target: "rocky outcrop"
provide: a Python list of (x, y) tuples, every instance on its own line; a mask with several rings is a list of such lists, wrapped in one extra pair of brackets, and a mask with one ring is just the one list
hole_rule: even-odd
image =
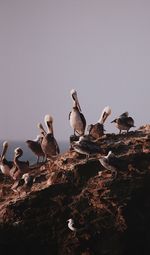
[[(67, 254), (76, 255), (80, 254), (85, 255), (103, 255), (150, 254), (149, 242), (150, 234), (150, 137), (150, 125), (145, 125), (136, 131), (118, 135), (112, 134), (107, 134), (97, 141), (101, 148), (103, 155), (107, 154), (110, 149), (117, 157), (112, 164), (117, 170), (117, 176), (114, 180), (112, 173), (108, 170), (103, 168), (98, 159), (100, 155), (98, 154), (87, 161), (84, 156), (73, 151), (69, 151), (59, 156), (54, 162), (50, 162), (38, 167), (32, 167), (31, 174), (35, 176), (34, 182), (30, 192), (14, 193), (11, 189), (12, 184), (11, 180), (0, 177), (0, 190), (1, 194), (0, 203), (0, 245), (2, 254), (18, 254), (69, 255)], [(67, 225), (67, 221), (70, 217), (74, 220), (77, 230), (76, 232), (72, 232)]]

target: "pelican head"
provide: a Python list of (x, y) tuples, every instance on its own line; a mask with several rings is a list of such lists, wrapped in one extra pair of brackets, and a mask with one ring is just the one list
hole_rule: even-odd
[(74, 106), (77, 107), (80, 112), (81, 112), (81, 108), (78, 100), (77, 93), (75, 89), (72, 89), (70, 92), (72, 98), (74, 102)]
[(46, 114), (44, 120), (46, 127), (47, 125), (48, 133), (52, 133), (53, 135), (53, 120), (52, 116), (51, 116), (47, 114), (47, 116)]
[(73, 219), (71, 218), (66, 221), (67, 222), (73, 222)]
[(43, 139), (43, 135), (41, 134), (42, 135), (37, 135), (37, 137), (32, 141), (39, 142)]
[(42, 135), (46, 136), (45, 135), (47, 134), (44, 128), (43, 129), (43, 125), (40, 123), (38, 123), (37, 126), (40, 130)]
[(108, 156), (104, 156), (108, 158), (113, 157), (115, 156), (113, 152), (111, 151), (109, 151), (107, 155)]
[(28, 174), (30, 173), (27, 173), (23, 174), (21, 179), (23, 179), (27, 185), (30, 175)]
[(7, 148), (8, 147), (8, 143), (9, 142), (5, 141), (3, 143), (3, 148)]
[(9, 142), (5, 141), (3, 143), (3, 148), (2, 152), (1, 157), (4, 158), (8, 148), (8, 143)]
[(15, 156), (22, 156), (23, 152), (23, 150), (19, 147), (18, 147), (14, 150)]
[(48, 123), (53, 123), (53, 117), (47, 114), (46, 116), (45, 114), (44, 121), (45, 123), (50, 122)]

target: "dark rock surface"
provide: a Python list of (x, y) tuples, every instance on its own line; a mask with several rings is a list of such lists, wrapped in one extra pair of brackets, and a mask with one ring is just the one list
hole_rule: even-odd
[[(111, 150), (118, 157), (112, 164), (117, 170), (117, 177), (114, 179), (111, 172), (103, 168), (98, 159), (99, 154), (86, 161), (85, 157), (71, 150), (59, 156), (54, 162), (50, 162), (38, 167), (32, 167), (31, 174), (36, 176), (35, 181), (30, 192), (14, 193), (11, 189), (13, 182), (0, 176), (0, 249), (2, 255), (9, 254), (17, 254), (68, 255), (109, 255), (150, 254), (150, 125), (145, 125), (136, 131), (118, 135), (112, 134), (107, 134), (97, 141), (101, 148), (104, 156)], [(68, 227), (66, 222), (69, 218), (73, 219), (77, 228), (77, 232), (72, 232)]]

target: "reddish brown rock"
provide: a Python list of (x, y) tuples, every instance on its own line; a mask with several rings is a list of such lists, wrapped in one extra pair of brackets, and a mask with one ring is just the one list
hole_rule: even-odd
[[(20, 197), (11, 190), (12, 182), (10, 179), (5, 180), (0, 175), (0, 245), (2, 254), (8, 254), (12, 253), (17, 254), (70, 255), (119, 255), (134, 254), (138, 255), (150, 253), (149, 241), (150, 235), (150, 129), (148, 124), (138, 130), (127, 134), (107, 134), (97, 141), (105, 156), (110, 149), (117, 157), (117, 161), (112, 162), (117, 170), (117, 178), (113, 179), (111, 172), (103, 168), (98, 159), (99, 155), (92, 157), (87, 163), (84, 156), (72, 151), (69, 151), (61, 155), (53, 162), (46, 163), (40, 167), (31, 169), (31, 173), (36, 176), (31, 191), (26, 194), (21, 194)], [(77, 229), (76, 233), (72, 232), (68, 227), (66, 222), (69, 218), (73, 218)]]

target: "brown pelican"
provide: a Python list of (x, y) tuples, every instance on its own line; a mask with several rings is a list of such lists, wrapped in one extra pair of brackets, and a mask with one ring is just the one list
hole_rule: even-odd
[(114, 178), (116, 178), (117, 174), (116, 168), (113, 166), (112, 165), (112, 161), (115, 157), (115, 155), (111, 152), (113, 151), (109, 151), (107, 155), (105, 156), (101, 156), (100, 155), (99, 160), (101, 164), (105, 169), (109, 170), (114, 174)]
[(23, 154), (23, 152), (21, 148), (19, 147), (15, 149), (14, 152), (14, 165), (10, 171), (10, 173), (11, 177), (15, 180), (21, 178), (22, 175), (30, 170), (29, 165), (29, 161), (20, 161), (19, 159)]
[(134, 121), (132, 117), (129, 117), (129, 116), (128, 112), (125, 112), (122, 114), (117, 118), (110, 122), (112, 123), (114, 122), (116, 127), (119, 129), (119, 133), (121, 133), (122, 130), (127, 130), (127, 133), (131, 127), (135, 127), (134, 125)]
[(5, 157), (8, 147), (8, 142), (6, 141), (3, 142), (3, 147), (2, 152), (0, 156), (0, 168), (2, 173), (6, 176), (10, 176), (10, 170), (13, 166), (13, 162), (12, 161), (8, 161)]
[(43, 135), (39, 135), (38, 134), (37, 139), (33, 140), (27, 140), (26, 142), (28, 146), (31, 150), (37, 157), (37, 165), (39, 162), (40, 157), (43, 157), (43, 162), (44, 160), (45, 155), (41, 147), (42, 139), (43, 139)]
[(21, 178), (14, 183), (11, 188), (15, 193), (19, 193), (20, 196), (20, 192), (21, 192), (25, 191), (26, 193), (30, 191), (33, 184), (33, 176), (29, 175), (29, 173), (24, 173), (26, 174), (23, 174)]
[(108, 117), (111, 113), (111, 108), (108, 106), (106, 106), (103, 110), (101, 115), (100, 118), (96, 124), (92, 124), (88, 126), (89, 135), (91, 135), (94, 139), (98, 139), (102, 136), (104, 135), (104, 123)]
[(53, 119), (50, 115), (46, 115), (44, 119), (45, 124), (47, 128), (47, 133), (45, 130), (42, 125), (43, 124), (38, 124), (39, 129), (40, 127), (41, 132), (43, 135), (42, 144), (41, 142), (41, 147), (46, 157), (46, 158), (50, 158), (59, 154), (60, 152), (58, 144), (54, 136), (53, 129)]
[(75, 134), (76, 133), (81, 136), (84, 135), (86, 125), (86, 121), (84, 116), (81, 112), (81, 108), (79, 103), (76, 90), (72, 89), (70, 93), (71, 93), (71, 95), (73, 102), (73, 106), (72, 110), (69, 115), (70, 124), (74, 131), (74, 136)]
[(88, 136), (80, 136), (79, 140), (74, 142), (72, 142), (72, 145), (71, 143), (73, 149), (77, 152), (81, 154), (87, 155), (86, 156), (87, 160), (91, 154), (92, 155), (93, 155), (97, 153), (100, 153), (101, 151), (100, 147), (94, 142), (90, 140)]

